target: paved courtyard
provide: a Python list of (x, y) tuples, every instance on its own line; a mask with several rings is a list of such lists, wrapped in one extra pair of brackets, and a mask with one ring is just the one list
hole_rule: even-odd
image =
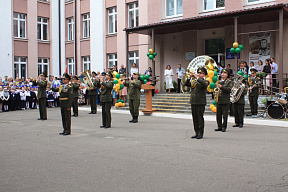
[(81, 108), (78, 118), (72, 118), (72, 136), (61, 136), (57, 134), (62, 131), (59, 108), (49, 108), (47, 121), (38, 121), (38, 110), (31, 110), (0, 113), (0, 192), (7, 192), (22, 191), (20, 192), (82, 191), (109, 192), (120, 191), (138, 192), (162, 191), (176, 192), (180, 191), (215, 192), (242, 192), (247, 191), (264, 192), (288, 192), (288, 128), (285, 123), (281, 126), (267, 126), (267, 124), (281, 125), (283, 121), (263, 120), (263, 126), (260, 120), (248, 119), (242, 129), (232, 127), (233, 118), (229, 117), (230, 122), (226, 133), (215, 132), (216, 123), (211, 116), (206, 117), (204, 138), (200, 141), (189, 138), (194, 134), (191, 119), (183, 118), (164, 117), (154, 116), (140, 116), (137, 124), (127, 123), (132, 117), (127, 114), (112, 112), (112, 129), (100, 129), (101, 121), (101, 114), (100, 110), (96, 115), (88, 115), (89, 108)]

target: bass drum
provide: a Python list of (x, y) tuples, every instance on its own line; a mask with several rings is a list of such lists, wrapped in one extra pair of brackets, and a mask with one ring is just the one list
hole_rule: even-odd
[(271, 118), (275, 119), (279, 119), (283, 118), (284, 114), (285, 114), (285, 110), (283, 106), (279, 103), (277, 102), (273, 102), (275, 103), (272, 103), (268, 106), (267, 111), (268, 116)]

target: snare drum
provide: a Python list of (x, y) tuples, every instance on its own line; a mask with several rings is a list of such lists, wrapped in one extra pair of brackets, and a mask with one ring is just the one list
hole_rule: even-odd
[(286, 105), (288, 100), (288, 98), (287, 93), (282, 93), (280, 98), (279, 101), (278, 99), (279, 103)]
[(272, 103), (268, 106), (267, 111), (268, 116), (271, 118), (275, 119), (279, 119), (283, 118), (283, 117), (285, 114), (285, 110), (284, 106), (281, 103), (275, 102), (273, 103)]

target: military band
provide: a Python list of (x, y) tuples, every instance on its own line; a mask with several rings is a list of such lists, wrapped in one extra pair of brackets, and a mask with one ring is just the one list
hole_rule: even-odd
[(250, 105), (252, 117), (257, 117), (258, 109), (258, 101), (259, 89), (261, 86), (261, 80), (260, 78), (256, 76), (257, 70), (253, 68), (249, 71), (251, 71), (251, 77), (248, 78), (248, 82), (249, 88), (248, 87), (249, 99)]
[(53, 88), (51, 89), (55, 92), (59, 92), (60, 94), (59, 98), (61, 111), (62, 121), (63, 128), (63, 132), (59, 133), (61, 135), (65, 135), (63, 136), (70, 135), (71, 133), (71, 113), (72, 99), (73, 89), (69, 82), (71, 78), (70, 77), (67, 73), (64, 73), (63, 76), (62, 82), (63, 80), (63, 82), (61, 86), (57, 88)]
[(140, 100), (141, 81), (139, 79), (139, 73), (133, 73), (133, 79), (132, 81), (130, 77), (129, 80), (124, 82), (124, 86), (128, 87), (129, 101), (129, 107), (130, 113), (132, 117), (132, 120), (128, 121), (131, 123), (137, 123), (138, 121), (139, 112)]
[[(186, 86), (191, 87), (190, 103), (191, 105), (192, 115), (195, 134), (195, 135), (190, 138), (202, 139), (204, 134), (204, 114), (206, 102), (206, 93), (207, 87), (209, 84), (209, 82), (205, 80), (205, 76), (207, 75), (207, 70), (203, 67), (197, 69), (197, 74), (193, 73), (187, 80), (185, 84)], [(194, 78), (194, 80), (191, 79)]]
[(225, 68), (225, 69), (222, 70), (221, 75), (221, 79), (217, 85), (217, 87), (219, 90), (219, 95), (217, 100), (217, 111), (216, 116), (218, 128), (214, 130), (216, 131), (220, 131), (225, 132), (227, 128), (228, 114), (230, 103), (230, 94), (233, 84), (231, 80), (227, 79), (229, 75), (229, 70)]
[(91, 108), (91, 112), (88, 114), (96, 114), (97, 112), (97, 98), (98, 94), (97, 90), (100, 86), (99, 80), (95, 77), (96, 72), (92, 72), (92, 82), (93, 82), (92, 86), (89, 90), (89, 95)]
[(33, 81), (33, 85), (36, 86), (38, 86), (38, 96), (37, 94), (39, 106), (40, 119), (39, 117), (38, 120), (47, 120), (47, 116), (46, 101), (46, 94), (47, 82), (46, 77), (48, 76), (44, 72), (40, 74), (38, 78)]

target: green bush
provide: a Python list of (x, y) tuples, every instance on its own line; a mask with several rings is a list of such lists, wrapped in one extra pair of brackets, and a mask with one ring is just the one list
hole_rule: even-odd
[[(171, 92), (176, 92), (178, 89), (178, 85), (176, 81), (172, 81), (174, 89), (171, 88)], [(165, 91), (166, 89), (166, 80), (163, 84)]]

